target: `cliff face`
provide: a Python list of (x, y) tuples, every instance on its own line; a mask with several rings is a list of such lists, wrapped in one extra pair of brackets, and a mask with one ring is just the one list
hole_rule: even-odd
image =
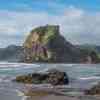
[(23, 45), (24, 47), (24, 56), (23, 61), (26, 62), (60, 62), (71, 63), (80, 62), (80, 54), (81, 56), (80, 50), (75, 47), (64, 39), (64, 37), (60, 35), (59, 26), (53, 25), (46, 25), (48, 26), (44, 26), (36, 28), (30, 32), (30, 33)]

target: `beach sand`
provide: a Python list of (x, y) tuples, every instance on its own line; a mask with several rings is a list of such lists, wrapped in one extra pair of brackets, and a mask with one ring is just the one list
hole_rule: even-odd
[(42, 96), (38, 97), (30, 97), (26, 100), (80, 100), (77, 98), (73, 97), (61, 96), (49, 95), (48, 96), (44, 96), (40, 97)]
[(3, 90), (1, 90), (0, 88), (0, 100), (21, 100), (25, 97), (21, 96), (17, 96), (19, 95), (15, 92), (13, 91), (8, 90), (10, 91), (6, 90), (1, 89)]
[(37, 96), (35, 97), (30, 97), (26, 99), (28, 100), (100, 100), (100, 95), (99, 97), (85, 96), (75, 97), (63, 96), (59, 96), (51, 95), (47, 95), (49, 96), (44, 96), (40, 97), (42, 96), (38, 97)]

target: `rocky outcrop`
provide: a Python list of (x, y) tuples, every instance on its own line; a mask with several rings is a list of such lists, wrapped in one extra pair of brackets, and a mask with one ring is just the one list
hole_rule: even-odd
[(100, 63), (100, 55), (99, 46), (94, 45), (96, 46), (88, 45), (76, 45), (76, 47), (80, 49), (82, 55), (82, 59), (81, 63), (88, 64), (95, 64)]
[(100, 83), (98, 83), (98, 84), (94, 86), (90, 89), (85, 91), (85, 94), (88, 95), (100, 95)]
[(100, 63), (100, 59), (97, 53), (98, 52), (92, 51), (91, 52), (84, 54), (82, 58), (82, 63), (87, 64), (96, 64)]
[(80, 58), (81, 54), (79, 49), (78, 49), (74, 46), (68, 42), (67, 42), (63, 36), (61, 36), (59, 28), (59, 26), (55, 25), (45, 25), (47, 26), (43, 26), (33, 29), (30, 33), (23, 45), (24, 47), (24, 56), (22, 60), (20, 61), (32, 63), (33, 62), (58, 62), (73, 63), (80, 62)]
[(67, 74), (64, 72), (59, 71), (55, 69), (50, 70), (48, 71), (49, 73), (48, 74), (48, 78), (47, 79), (48, 83), (51, 83), (53, 85), (59, 85), (68, 84), (69, 83), (69, 79)]
[(43, 84), (46, 83), (44, 84), (48, 83), (54, 85), (62, 85), (70, 83), (69, 82), (69, 80), (67, 74), (64, 72), (62, 72), (54, 69), (50, 71), (46, 74), (34, 73), (26, 75), (18, 76), (17, 76), (15, 81), (18, 82), (22, 83), (35, 84)]

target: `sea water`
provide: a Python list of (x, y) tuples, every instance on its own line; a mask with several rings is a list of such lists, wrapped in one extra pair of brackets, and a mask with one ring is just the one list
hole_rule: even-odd
[(42, 64), (44, 63), (40, 64), (33, 64), (17, 63), (13, 63), (1, 62), (0, 65), (0, 98), (3, 98), (1, 99), (0, 100), (22, 100), (23, 98), (23, 96), (21, 95), (19, 95), (20, 90), (24, 88), (22, 84), (13, 83), (11, 80), (12, 80), (18, 75), (22, 75), (30, 73), (38, 72), (40, 73), (44, 73), (50, 69), (56, 69), (66, 72), (68, 74), (70, 81), (70, 82), (69, 86), (74, 89), (78, 89), (83, 90), (87, 89), (91, 87), (95, 84), (97, 84), (98, 81), (99, 83), (100, 77), (100, 65), (98, 64)]

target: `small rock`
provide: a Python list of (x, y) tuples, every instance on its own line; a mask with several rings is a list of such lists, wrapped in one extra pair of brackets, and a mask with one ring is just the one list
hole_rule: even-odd
[(86, 90), (85, 93), (87, 95), (100, 95), (100, 83), (96, 84), (98, 85), (93, 86), (90, 90)]

